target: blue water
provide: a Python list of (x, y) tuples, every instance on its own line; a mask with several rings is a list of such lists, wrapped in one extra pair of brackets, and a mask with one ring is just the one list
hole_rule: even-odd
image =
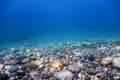
[(112, 38), (116, 39), (120, 38), (120, 0), (0, 0), (0, 43), (13, 42), (24, 40), (29, 40), (38, 39), (42, 41), (57, 41), (76, 40), (86, 40), (104, 38)]

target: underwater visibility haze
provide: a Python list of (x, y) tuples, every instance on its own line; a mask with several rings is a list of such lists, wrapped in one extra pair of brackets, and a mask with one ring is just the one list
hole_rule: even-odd
[(39, 40), (44, 41), (56, 41), (75, 40), (85, 40), (101, 38), (119, 38), (120, 36), (120, 1), (118, 0), (1, 0), (0, 3), (1, 4), (0, 15), (1, 19), (0, 24), (0, 37), (1, 43), (6, 42), (24, 40), (30, 40), (38, 38)]
[(0, 80), (120, 80), (120, 0), (0, 0)]

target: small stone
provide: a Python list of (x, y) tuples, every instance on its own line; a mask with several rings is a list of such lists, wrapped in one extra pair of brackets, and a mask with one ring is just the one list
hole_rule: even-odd
[(39, 76), (41, 75), (36, 71), (32, 71), (31, 73), (34, 77)]
[(81, 75), (81, 80), (87, 80), (87, 76), (84, 74)]
[(61, 62), (63, 66), (67, 66), (69, 64), (69, 60), (63, 59), (62, 58)]
[(68, 70), (74, 73), (76, 73), (80, 72), (80, 67), (76, 65), (72, 64), (68, 66)]
[(0, 64), (0, 70), (3, 69), (4, 65), (2, 64)]
[(15, 64), (21, 64), (23, 59), (27, 58), (27, 56), (22, 55), (17, 57), (16, 56)]
[(46, 74), (42, 74), (41, 77), (43, 79), (48, 79), (53, 75)]
[(94, 69), (90, 69), (92, 70), (89, 70), (89, 74), (94, 75), (98, 74), (97, 73)]
[(24, 64), (30, 61), (29, 58), (26, 58), (22, 60), (22, 64)]
[(27, 63), (21, 66), (22, 71), (23, 70), (26, 70), (28, 68), (32, 70), (35, 69), (37, 69), (38, 66), (34, 63)]
[(60, 70), (64, 67), (63, 66), (60, 60), (57, 60), (53, 61), (49, 63), (50, 67), (55, 68), (59, 70)]
[(117, 57), (113, 59), (113, 66), (117, 68), (120, 68), (120, 57)]
[(76, 64), (82, 69), (83, 68), (83, 64), (79, 62)]
[(41, 60), (37, 60), (32, 62), (37, 65), (38, 66), (39, 66), (44, 62)]
[(19, 68), (18, 66), (11, 66), (9, 70), (11, 72), (15, 72), (20, 69)]
[(73, 51), (69, 49), (66, 49), (63, 53), (67, 55), (72, 55), (73, 53)]
[(108, 65), (112, 64), (113, 57), (106, 57), (108, 58), (103, 58), (101, 62), (101, 64), (106, 65)]
[(103, 56), (97, 56), (97, 59), (101, 59), (100, 60), (107, 57)]
[(73, 78), (73, 74), (69, 71), (61, 71), (55, 74), (55, 78), (59, 80), (72, 80)]
[(30, 55), (30, 60), (37, 60), (37, 56), (33, 56), (35, 55), (31, 56)]
[(17, 76), (25, 76), (25, 72), (22, 70), (18, 70), (16, 73)]

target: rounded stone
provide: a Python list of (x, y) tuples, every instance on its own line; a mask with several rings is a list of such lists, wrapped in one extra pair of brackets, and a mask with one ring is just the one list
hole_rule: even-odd
[(80, 67), (76, 65), (72, 64), (68, 66), (68, 70), (74, 73), (76, 73), (80, 72)]
[(15, 72), (20, 69), (19, 68), (18, 66), (11, 66), (9, 70), (11, 72)]
[(25, 76), (25, 72), (22, 70), (18, 70), (16, 73), (17, 76)]
[(55, 78), (59, 80), (72, 80), (73, 78), (73, 74), (69, 71), (61, 71), (55, 74)]
[(117, 68), (120, 68), (120, 57), (117, 57), (113, 59), (113, 66)]
[(73, 51), (69, 49), (66, 49), (63, 53), (67, 55), (72, 55), (73, 53)]
[(101, 64), (106, 65), (108, 65), (112, 64), (113, 57), (106, 57), (108, 58), (103, 58), (101, 62)]
[(33, 69), (37, 69), (38, 66), (34, 63), (27, 63), (21, 66), (21, 68), (22, 70), (26, 70), (28, 68), (32, 70)]
[(30, 61), (29, 58), (26, 58), (22, 60), (22, 64), (24, 64)]
[(53, 61), (49, 63), (50, 67), (55, 68), (59, 70), (60, 70), (64, 67), (63, 66), (60, 60), (57, 60)]
[(0, 70), (3, 69), (4, 65), (2, 64), (0, 64)]

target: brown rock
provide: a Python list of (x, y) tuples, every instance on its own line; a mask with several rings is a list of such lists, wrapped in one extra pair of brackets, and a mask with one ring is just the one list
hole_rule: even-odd
[(37, 60), (37, 57), (35, 56), (30, 56), (30, 60)]
[(84, 74), (81, 75), (81, 80), (87, 80), (87, 76)]
[(61, 59), (61, 62), (63, 66), (67, 66), (69, 64), (69, 60), (67, 60), (63, 59), (62, 61)]
[(105, 56), (97, 56), (97, 59), (101, 59), (106, 58)]
[(88, 72), (92, 75), (96, 75), (98, 73), (93, 69), (92, 69)]

